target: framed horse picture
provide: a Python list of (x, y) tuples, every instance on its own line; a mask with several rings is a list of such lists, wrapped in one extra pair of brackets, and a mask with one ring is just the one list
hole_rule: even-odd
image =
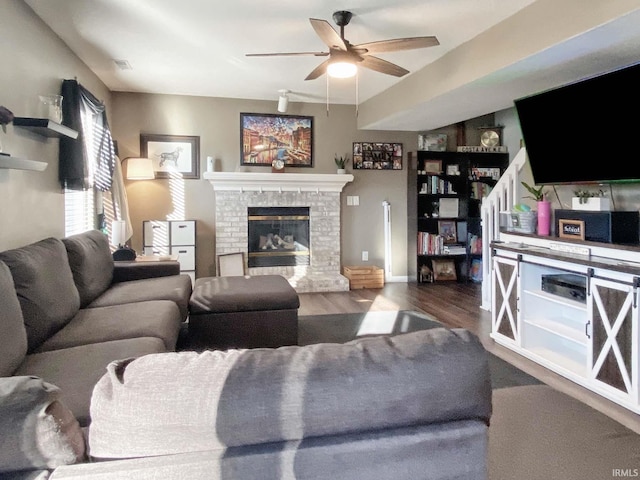
[(200, 136), (140, 134), (140, 156), (151, 159), (156, 178), (200, 179)]

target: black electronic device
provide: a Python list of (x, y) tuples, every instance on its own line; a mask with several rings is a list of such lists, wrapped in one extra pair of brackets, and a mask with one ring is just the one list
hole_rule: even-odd
[[(629, 143), (638, 133), (637, 122), (625, 120), (633, 113), (633, 105), (640, 105), (640, 63), (628, 67), (519, 99), (514, 101), (534, 181), (536, 185), (550, 184), (607, 183), (640, 181), (640, 170), (636, 161), (629, 161), (633, 156), (633, 147), (629, 148)], [(602, 125), (607, 122), (615, 122), (615, 126)]]
[(541, 288), (545, 292), (574, 300), (579, 302), (586, 303), (586, 276), (577, 274), (549, 274), (547, 275), (542, 275)]

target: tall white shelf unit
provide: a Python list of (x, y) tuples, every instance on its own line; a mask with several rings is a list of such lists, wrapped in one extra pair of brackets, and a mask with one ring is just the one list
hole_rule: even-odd
[(143, 223), (143, 249), (145, 255), (177, 255), (181, 272), (190, 275), (192, 282), (195, 282), (196, 276), (196, 266), (195, 262), (196, 246), (196, 220), (169, 220), (165, 221), (161, 220), (145, 220)]
[[(640, 363), (639, 356), (640, 334), (638, 323), (640, 275), (639, 251), (594, 246), (588, 256), (549, 248), (552, 243), (563, 246), (556, 238), (527, 244), (527, 237), (522, 237), (492, 244), (492, 338), (498, 343), (619, 404), (636, 413), (640, 413)], [(585, 285), (585, 298), (571, 298), (542, 290), (542, 276), (569, 274), (583, 277)]]

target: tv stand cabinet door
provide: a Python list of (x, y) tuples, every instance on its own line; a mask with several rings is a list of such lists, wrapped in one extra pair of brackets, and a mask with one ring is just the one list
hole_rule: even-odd
[(592, 278), (589, 300), (590, 317), (592, 321), (592, 343), (590, 367), (590, 379), (611, 396), (623, 399), (638, 406), (639, 363), (638, 358), (638, 322), (637, 289), (633, 284), (620, 283), (598, 278)]

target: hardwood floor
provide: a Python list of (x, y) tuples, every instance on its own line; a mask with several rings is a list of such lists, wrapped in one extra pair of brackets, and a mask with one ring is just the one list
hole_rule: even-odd
[(446, 282), (430, 284), (410, 283), (388, 283), (381, 289), (363, 289), (344, 292), (318, 293), (304, 293), (299, 295), (300, 301), (299, 316), (312, 315), (350, 313), (373, 311), (413, 310), (431, 315), (450, 328), (465, 328), (477, 335), (487, 350), (558, 390), (575, 398), (604, 413), (640, 434), (640, 416), (568, 380), (512, 351), (497, 344), (490, 338), (491, 322), (491, 313), (481, 308), (481, 284)]

